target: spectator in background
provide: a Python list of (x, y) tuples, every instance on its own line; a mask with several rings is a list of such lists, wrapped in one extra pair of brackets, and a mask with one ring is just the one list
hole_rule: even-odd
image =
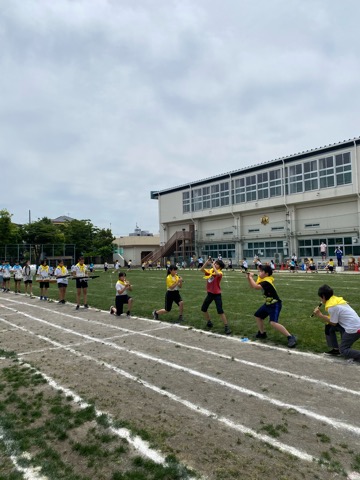
[(324, 261), (326, 257), (327, 246), (328, 245), (323, 242), (321, 242), (320, 247), (320, 251), (322, 260)]
[(340, 248), (340, 246), (338, 246), (335, 251), (335, 254), (337, 258), (337, 262), (339, 267), (342, 266), (342, 260), (343, 252)]

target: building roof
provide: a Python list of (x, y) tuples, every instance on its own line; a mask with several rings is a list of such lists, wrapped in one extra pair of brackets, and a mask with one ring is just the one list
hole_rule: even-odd
[(308, 150), (287, 156), (260, 163), (255, 165), (245, 167), (235, 170), (209, 177), (185, 184), (162, 190), (156, 191), (151, 191), (151, 199), (158, 199), (159, 195), (170, 193), (187, 189), (187, 188), (206, 184), (212, 181), (225, 179), (231, 176), (235, 176), (240, 174), (249, 173), (263, 169), (266, 166), (275, 166), (293, 162), (295, 160), (299, 160), (314, 156), (317, 156), (338, 150), (351, 147), (355, 145), (360, 145), (360, 137), (355, 137), (352, 139), (344, 140), (340, 142)]
[(151, 236), (130, 236), (118, 237), (111, 243), (123, 246), (159, 246), (160, 242), (160, 235), (155, 235)]
[(62, 216), (60, 216), (54, 219), (52, 219), (52, 222), (55, 223), (65, 223), (65, 222), (74, 220), (74, 219), (68, 216), (64, 215)]

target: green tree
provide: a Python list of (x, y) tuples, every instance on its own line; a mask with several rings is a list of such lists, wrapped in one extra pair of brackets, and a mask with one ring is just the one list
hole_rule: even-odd
[(112, 233), (110, 229), (100, 229), (96, 228), (94, 234), (95, 232), (93, 243), (93, 248), (96, 252), (96, 255), (101, 257), (105, 260), (112, 261), (112, 256), (114, 248), (113, 243), (112, 243), (115, 238)]
[(34, 245), (34, 249), (37, 263), (39, 261), (42, 251), (42, 245), (59, 244), (63, 244), (65, 240), (65, 237), (62, 231), (49, 219), (49, 218), (45, 217), (39, 220), (22, 226), (22, 231), (23, 241), (28, 244)]
[(93, 224), (88, 219), (84, 220), (72, 220), (67, 222), (62, 226), (62, 230), (64, 234), (65, 239), (65, 243), (75, 244), (76, 256), (76, 260), (79, 256), (88, 254), (86, 252), (93, 251), (93, 241), (95, 234)]
[(3, 246), (9, 244), (16, 244), (21, 242), (21, 229), (17, 225), (13, 224), (11, 219), (12, 215), (5, 208), (0, 211), (0, 245)]

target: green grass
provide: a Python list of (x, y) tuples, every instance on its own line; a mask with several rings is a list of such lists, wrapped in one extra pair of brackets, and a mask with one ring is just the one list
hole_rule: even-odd
[[(15, 455), (22, 467), (41, 467), (41, 473), (50, 480), (88, 480), (92, 479), (135, 480), (184, 480), (196, 474), (179, 463), (174, 456), (167, 457), (165, 465), (160, 465), (150, 460), (143, 459), (130, 449), (127, 441), (116, 436), (108, 428), (112, 421), (103, 414), (98, 422), (94, 405), (82, 409), (70, 402), (71, 398), (58, 391), (42, 386), (47, 383), (34, 369), (22, 366), (15, 360), (13, 365), (0, 369), (0, 429), (4, 438), (0, 445), (0, 480), (17, 480), (24, 477), (10, 464), (9, 455)], [(21, 456), (26, 451), (30, 456)]]
[[(322, 352), (327, 349), (324, 334), (324, 326), (316, 317), (310, 318), (313, 309), (320, 303), (316, 292), (321, 284), (328, 283), (334, 290), (336, 295), (344, 297), (356, 311), (360, 312), (359, 281), (358, 275), (344, 274), (293, 274), (286, 273), (275, 273), (275, 284), (283, 303), (280, 321), (292, 333), (298, 337), (298, 349), (307, 351)], [(224, 272), (222, 284), (224, 310), (234, 335), (248, 337), (252, 339), (257, 330), (253, 314), (263, 301), (260, 292), (250, 288), (244, 275), (237, 271)], [(134, 298), (133, 315), (152, 319), (152, 310), (163, 308), (164, 304), (166, 270), (143, 271), (139, 269), (134, 269), (127, 273), (127, 277), (133, 286), (132, 297)], [(205, 323), (200, 309), (206, 294), (206, 283), (201, 272), (194, 270), (180, 270), (180, 275), (185, 279), (181, 293), (184, 303), (184, 325), (204, 329)], [(89, 282), (88, 302), (91, 307), (107, 310), (114, 304), (116, 275), (110, 270), (106, 273), (100, 270), (100, 277)], [(267, 342), (287, 346), (287, 339), (267, 326), (268, 337)], [(213, 332), (223, 333), (223, 327), (213, 304), (209, 311), (214, 325)], [(171, 312), (160, 317), (161, 321), (175, 322), (178, 316), (178, 309), (175, 304)], [(75, 303), (75, 282), (70, 279), (66, 300)], [(57, 285), (51, 284), (48, 296), (56, 301), (58, 297)], [(34, 294), (39, 295), (38, 285), (34, 281)]]

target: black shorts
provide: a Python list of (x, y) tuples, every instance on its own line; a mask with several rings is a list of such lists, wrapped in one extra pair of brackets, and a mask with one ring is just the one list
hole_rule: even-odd
[(168, 312), (170, 312), (172, 308), (172, 306), (174, 302), (178, 305), (182, 300), (180, 293), (178, 290), (168, 290), (165, 295), (165, 310)]
[(67, 288), (68, 284), (59, 282), (57, 285), (58, 285), (58, 288)]
[(42, 288), (49, 288), (49, 284), (50, 286), (49, 282), (39, 282), (39, 287)]
[(116, 310), (116, 315), (119, 316), (123, 313), (123, 305), (128, 303), (131, 298), (133, 298), (128, 295), (116, 295), (115, 300)]
[(26, 280), (25, 279), (24, 284), (31, 284), (34, 282), (31, 280)]
[(15, 278), (14, 276), (14, 281), (16, 282), (20, 282), (24, 279), (22, 278)]
[(222, 300), (221, 293), (219, 294), (215, 294), (208, 292), (207, 296), (204, 301), (202, 306), (201, 309), (202, 312), (207, 312), (208, 309), (210, 305), (213, 301), (215, 301), (217, 312), (219, 315), (224, 313), (223, 307), (222, 304)]
[(76, 288), (78, 289), (82, 289), (80, 288), (84, 289), (88, 288), (88, 284), (87, 280), (76, 279)]

